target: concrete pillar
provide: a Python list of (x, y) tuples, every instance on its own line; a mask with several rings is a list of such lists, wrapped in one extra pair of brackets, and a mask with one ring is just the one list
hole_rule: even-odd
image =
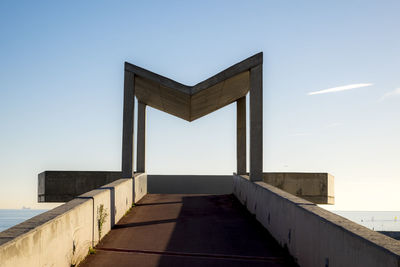
[(258, 65), (250, 70), (250, 181), (262, 181), (263, 163), (263, 100), (262, 69), (262, 65)]
[(237, 100), (237, 154), (237, 174), (246, 174), (246, 96), (243, 97)]
[(143, 102), (138, 102), (138, 109), (137, 140), (137, 172), (144, 173), (145, 171), (145, 152), (146, 130), (146, 104), (142, 103)]
[(133, 166), (134, 158), (134, 107), (135, 87), (134, 89), (135, 79), (134, 74), (130, 72), (125, 70), (124, 79), (124, 94), (123, 117), (123, 126), (122, 149), (122, 178), (132, 178), (134, 175), (134, 170)]

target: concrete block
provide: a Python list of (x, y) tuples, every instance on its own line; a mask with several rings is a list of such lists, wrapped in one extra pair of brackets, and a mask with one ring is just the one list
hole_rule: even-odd
[(283, 190), (287, 192), (297, 196), (310, 201), (316, 204), (334, 204), (334, 177), (327, 173), (279, 173), (263, 173), (263, 181), (266, 183)]
[(38, 174), (38, 202), (66, 202), (71, 200), (75, 197), (114, 181), (121, 178), (122, 173), (118, 171), (46, 171)]
[(134, 203), (136, 203), (144, 196), (148, 193), (148, 178), (146, 173), (136, 173), (133, 181), (134, 189)]

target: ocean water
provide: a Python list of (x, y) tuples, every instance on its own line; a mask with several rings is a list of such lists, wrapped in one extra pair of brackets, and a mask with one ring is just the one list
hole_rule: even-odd
[(364, 226), (372, 230), (379, 231), (400, 231), (400, 211), (332, 211), (332, 212)]
[(48, 210), (21, 209), (17, 210), (13, 209), (0, 209), (0, 232), (5, 230), (24, 221), (42, 213)]

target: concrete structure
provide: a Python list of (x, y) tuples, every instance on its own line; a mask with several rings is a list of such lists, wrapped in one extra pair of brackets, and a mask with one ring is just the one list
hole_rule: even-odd
[[(121, 179), (100, 188), (86, 193), (54, 209), (37, 216), (0, 233), (0, 266), (4, 267), (29, 266), (74, 266), (84, 259), (88, 253), (90, 247), (94, 247), (110, 230), (113, 224), (117, 223), (132, 206), (132, 200), (133, 192), (132, 179)], [(104, 221), (99, 227), (100, 208), (106, 216)], [(143, 177), (138, 177), (138, 180), (143, 179)]]
[[(142, 197), (145, 193), (158, 194), (229, 194), (233, 193), (233, 175), (148, 175), (147, 174), (135, 174), (134, 185), (135, 196)], [(98, 188), (113, 181), (120, 179), (122, 172), (83, 172), (47, 171), (39, 174), (39, 182), (38, 195), (39, 202), (66, 202), (81, 194)], [(317, 204), (334, 204), (334, 177), (326, 173), (263, 173), (263, 181), (287, 192), (310, 201)]]
[(290, 194), (263, 182), (251, 182), (248, 176), (234, 175), (234, 194), (243, 204), (283, 247), (287, 248), (289, 252), (300, 266), (326, 266), (330, 267), (351, 266), (370, 267), (385, 266), (400, 267), (400, 242), (364, 227), (323, 209), (308, 201)]
[(46, 171), (38, 174), (38, 202), (66, 202), (71, 200), (77, 196), (112, 182), (121, 178), (121, 172), (97, 171)]
[[(122, 172), (81, 172), (47, 171), (39, 174), (38, 193), (39, 202), (69, 201), (57, 208), (42, 214), (0, 233), (0, 266), (74, 266), (83, 260), (91, 247), (97, 246), (98, 254), (91, 256), (84, 262), (83, 266), (130, 266), (134, 265), (145, 266), (293, 266), (296, 262), (301, 266), (368, 266), (400, 267), (400, 242), (356, 224), (318, 207), (313, 203), (330, 204), (334, 203), (333, 176), (326, 173), (262, 173), (263, 156), (262, 81), (262, 53), (259, 53), (194, 86), (184, 85), (126, 62), (125, 64), (122, 162)], [(146, 175), (146, 107), (150, 106), (188, 121), (192, 121), (236, 101), (237, 110), (237, 175)], [(246, 95), (250, 91), (250, 145), (249, 175), (246, 175)], [(137, 146), (134, 141), (134, 97), (138, 98)], [(135, 146), (137, 150), (137, 173), (133, 169)]]
[(145, 111), (146, 105), (173, 115), (188, 121), (193, 121), (234, 102), (238, 101), (237, 119), (238, 123), (237, 134), (238, 139), (237, 146), (238, 173), (246, 173), (246, 107), (245, 103), (246, 94), (250, 91), (250, 178), (255, 181), (262, 180), (263, 155), (262, 150), (262, 131), (263, 125), (262, 115), (263, 111), (262, 98), (262, 72), (263, 54), (259, 53), (232, 66), (210, 78), (193, 86), (187, 86), (129, 63), (125, 63), (124, 112), (122, 167), (123, 178), (131, 177), (133, 166), (133, 118), (134, 106), (133, 95), (138, 98), (138, 149), (137, 172), (145, 172)]
[(264, 182), (296, 196), (300, 197), (316, 204), (334, 204), (334, 177), (327, 173), (292, 173), (263, 173), (263, 180)]

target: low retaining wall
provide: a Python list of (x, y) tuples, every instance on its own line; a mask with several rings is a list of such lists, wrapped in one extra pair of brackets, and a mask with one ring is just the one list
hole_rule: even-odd
[(155, 194), (231, 194), (233, 191), (233, 175), (147, 175), (148, 187), (148, 193)]
[(295, 259), (300, 266), (305, 267), (312, 266), (339, 267), (346, 266), (375, 267), (379, 266), (386, 267), (400, 267), (400, 242), (364, 227), (323, 209), (310, 202), (295, 196), (263, 182), (250, 182), (246, 176), (234, 175), (234, 194), (247, 208), (283, 247), (287, 247), (288, 251)]
[[(146, 174), (136, 174), (135, 179), (121, 179), (86, 193), (58, 207), (37, 216), (0, 233), (0, 267), (33, 266), (64, 266), (69, 267), (77, 264), (87, 255), (90, 247), (94, 247), (110, 230), (113, 225), (118, 222), (131, 207), (134, 195), (134, 190), (138, 189), (140, 193), (135, 193), (136, 202), (147, 193), (146, 185)], [(134, 188), (133, 180), (139, 185)]]

